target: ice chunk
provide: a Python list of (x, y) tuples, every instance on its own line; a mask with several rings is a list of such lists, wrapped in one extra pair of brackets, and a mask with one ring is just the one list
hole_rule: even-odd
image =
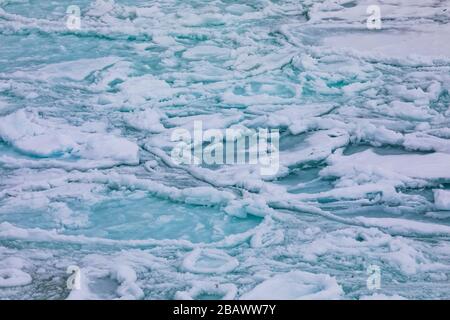
[(342, 288), (338, 284), (335, 278), (325, 274), (316, 274), (299, 271), (292, 271), (292, 272), (276, 275), (258, 285), (252, 290), (241, 297), (242, 300), (296, 300), (319, 299), (339, 299), (343, 293)]
[(438, 210), (450, 210), (450, 191), (448, 190), (434, 190), (434, 197), (435, 205)]
[(183, 268), (188, 271), (195, 273), (226, 273), (230, 272), (236, 268), (239, 264), (237, 259), (220, 250), (214, 249), (196, 249), (188, 254), (185, 258), (183, 262)]

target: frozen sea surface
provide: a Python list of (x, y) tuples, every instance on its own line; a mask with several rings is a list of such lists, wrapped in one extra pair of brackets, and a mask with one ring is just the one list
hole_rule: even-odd
[[(68, 30), (66, 9), (73, 1), (0, 0), (0, 299), (207, 299), (293, 299), (450, 298), (450, 2), (438, 0), (380, 0), (382, 30), (368, 30), (366, 9), (373, 1), (360, 0), (286, 1), (282, 0), (158, 1), (75, 1), (81, 8), (81, 30)], [(276, 176), (263, 177), (250, 166), (225, 165), (220, 167), (176, 165), (170, 161), (171, 133), (175, 128), (191, 128), (194, 120), (202, 120), (208, 129), (267, 127), (280, 130), (280, 170)], [(68, 266), (81, 268), (81, 289), (70, 291), (66, 286)], [(375, 290), (366, 284), (374, 265), (380, 269), (381, 287)]]

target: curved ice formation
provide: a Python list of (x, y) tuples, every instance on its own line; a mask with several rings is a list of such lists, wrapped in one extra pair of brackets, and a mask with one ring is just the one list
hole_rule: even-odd
[[(266, 224), (262, 224), (256, 231), (252, 237), (250, 241), (250, 245), (254, 248), (269, 247), (267, 246), (279, 245), (283, 243), (285, 239), (285, 235), (283, 230), (278, 230), (273, 228), (270, 224), (272, 224), (273, 222), (267, 219), (265, 219)], [(266, 222), (269, 221), (270, 225)]]
[(182, 266), (185, 270), (196, 273), (227, 273), (232, 271), (240, 264), (236, 258), (230, 256), (223, 251), (215, 249), (196, 249), (191, 252), (184, 258)]
[(249, 292), (246, 293), (239, 298), (243, 300), (294, 300), (333, 299), (339, 299), (343, 293), (342, 289), (334, 278), (324, 274), (316, 274), (299, 271), (293, 271), (288, 273), (275, 275), (274, 277), (264, 281)]
[[(248, 0), (188, 1), (80, 0), (81, 29), (67, 29), (66, 8), (74, 3), (67, 1), (0, 1), (0, 284), (0, 299), (161, 299), (184, 298), (235, 298), (243, 293), (258, 298), (272, 293), (279, 298), (364, 298), (449, 299), (450, 268), (450, 132), (449, 128), (450, 100), (449, 11), (444, 0), (381, 0), (382, 29), (367, 30), (367, 0)], [(184, 165), (171, 161), (172, 135), (175, 129), (193, 131), (195, 122), (202, 122), (204, 130), (233, 131), (239, 139), (262, 127), (280, 131), (279, 170), (271, 176), (262, 176), (257, 165)], [(67, 291), (65, 274), (68, 266), (78, 266), (83, 273), (81, 290)], [(374, 294), (367, 287), (367, 268), (371, 265), (381, 266), (382, 288)]]
[(22, 286), (30, 284), (32, 281), (32, 279), (30, 275), (18, 269), (8, 268), (6, 269), (0, 269), (0, 287), (9, 287)]

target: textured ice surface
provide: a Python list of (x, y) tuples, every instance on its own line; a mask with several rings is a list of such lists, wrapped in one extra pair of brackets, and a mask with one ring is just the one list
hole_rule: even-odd
[[(82, 13), (81, 30), (69, 30), (66, 25), (66, 9), (73, 1), (0, 1), (0, 299), (369, 299), (399, 299), (450, 298), (450, 62), (448, 1), (434, 0), (381, 0), (382, 30), (366, 29), (368, 0), (256, 0), (178, 1), (109, 0), (77, 1)], [(280, 130), (280, 170), (275, 177), (263, 177), (251, 166), (222, 165), (217, 167), (175, 165), (170, 158), (172, 129), (192, 129), (194, 121), (203, 121), (204, 129), (276, 128)], [(68, 266), (78, 266), (81, 272), (80, 289), (70, 291), (66, 284)], [(369, 265), (381, 268), (381, 287), (373, 291), (367, 286)]]

